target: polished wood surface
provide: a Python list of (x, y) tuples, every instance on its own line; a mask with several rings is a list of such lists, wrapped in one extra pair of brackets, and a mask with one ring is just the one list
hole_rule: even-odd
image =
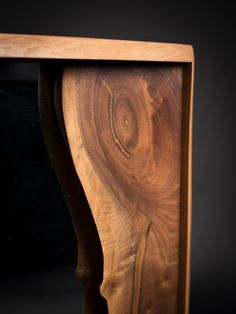
[(152, 61), (188, 62), (193, 62), (193, 50), (190, 45), (186, 45), (166, 43), (119, 40), (105, 39), (72, 37), (60, 36), (31, 35), (19, 34), (0, 34), (0, 58), (36, 59), (62, 59), (85, 60), (107, 60)]
[(10, 34), (0, 34), (0, 58), (21, 61), (39, 60), (41, 64), (39, 98), (41, 117), (47, 145), (54, 168), (60, 182), (70, 209), (78, 240), (78, 261), (77, 274), (84, 287), (84, 310), (86, 314), (105, 313), (187, 314), (189, 309), (191, 217), (192, 119), (193, 73), (194, 60), (192, 46), (186, 45), (70, 37)]
[(190, 101), (184, 93), (188, 87), (185, 82), (183, 65), (174, 64), (150, 65), (122, 65), (94, 65), (68, 66), (63, 70), (62, 102), (66, 131), (74, 165), (87, 197), (100, 237), (104, 260), (103, 279), (100, 289), (107, 301), (109, 313), (163, 313), (167, 314), (184, 313), (187, 309), (185, 297), (187, 291), (183, 294), (179, 287), (186, 288), (186, 273), (182, 270), (187, 268), (186, 260), (188, 253), (186, 249), (186, 221), (180, 217), (188, 217), (181, 211), (189, 209), (185, 206), (181, 208), (185, 201), (181, 199), (182, 191), (188, 189), (187, 182), (180, 174), (188, 173), (188, 162), (182, 165), (181, 161), (188, 161), (188, 135), (185, 143), (183, 132), (188, 133), (189, 122), (183, 124), (183, 117), (189, 117)]

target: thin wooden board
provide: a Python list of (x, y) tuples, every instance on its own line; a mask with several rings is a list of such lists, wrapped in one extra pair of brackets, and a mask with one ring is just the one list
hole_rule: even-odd
[(193, 51), (192, 46), (188, 45), (165, 43), (137, 41), (119, 40), (105, 39), (72, 37), (54, 36), (15, 34), (0, 34), (0, 58), (38, 59), (61, 59), (84, 60), (116, 60), (139, 61), (158, 61), (181, 62), (193, 62)]

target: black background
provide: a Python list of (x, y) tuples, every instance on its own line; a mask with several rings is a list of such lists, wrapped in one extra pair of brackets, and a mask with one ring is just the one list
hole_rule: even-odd
[[(235, 12), (232, 1), (190, 1), (186, 2), (148, 1), (144, 2), (132, 1), (99, 1), (95, 2), (67, 1), (0, 1), (0, 32), (60, 35), (186, 43), (194, 45), (196, 62), (195, 75), (193, 153), (193, 215), (191, 281), (191, 299), (190, 314), (199, 313), (236, 313), (235, 299), (236, 295), (236, 251), (235, 165), (235, 107)], [(7, 86), (2, 83), (0, 92), (1, 120), (1, 164), (2, 198), (1, 221), (3, 225), (2, 248), (0, 252), (0, 312), (9, 314), (22, 313), (81, 313), (81, 289), (73, 274), (76, 261), (76, 247), (75, 236), (65, 202), (49, 162), (41, 131), (37, 106), (37, 88), (36, 83), (37, 65), (22, 65), (21, 70), (15, 65), (0, 64), (1, 82), (11, 80), (19, 73), (15, 81), (21, 81), (25, 83), (13, 82)], [(27, 103), (23, 100), (27, 94)]]

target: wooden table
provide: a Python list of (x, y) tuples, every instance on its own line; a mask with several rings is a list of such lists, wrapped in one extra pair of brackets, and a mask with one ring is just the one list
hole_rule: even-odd
[(72, 217), (78, 240), (78, 264), (76, 272), (84, 287), (84, 313), (135, 314), (187, 314), (189, 305), (190, 238), (191, 226), (191, 179), (193, 70), (194, 60), (192, 47), (187, 45), (101, 39), (11, 34), (0, 34), (0, 58), (17, 61), (40, 61), (39, 86), (39, 102), (42, 124), (51, 161), (63, 190)]

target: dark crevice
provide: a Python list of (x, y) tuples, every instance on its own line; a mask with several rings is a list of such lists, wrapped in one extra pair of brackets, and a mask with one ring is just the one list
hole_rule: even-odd
[(47, 63), (41, 63), (39, 81), (39, 102), (41, 119), (47, 146), (52, 164), (62, 188), (66, 200), (69, 208), (76, 232), (78, 241), (78, 258), (77, 275), (84, 287), (84, 312), (88, 314), (91, 313), (100, 313), (104, 314), (108, 313), (106, 300), (100, 295), (99, 287), (103, 278), (103, 257), (101, 244), (95, 223), (81, 183), (75, 170), (68, 146), (62, 112), (61, 93), (61, 67), (57, 65), (51, 65)]

